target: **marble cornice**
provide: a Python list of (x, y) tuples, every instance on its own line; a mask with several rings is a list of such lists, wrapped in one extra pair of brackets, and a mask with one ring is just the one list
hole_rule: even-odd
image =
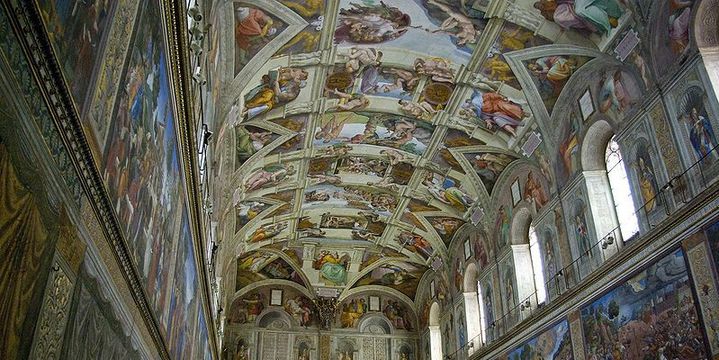
[[(196, 135), (199, 129), (195, 120), (194, 98), (191, 67), (191, 55), (187, 30), (186, 1), (180, 0), (162, 0), (166, 32), (168, 42), (172, 91), (174, 95), (178, 128), (178, 144), (181, 154), (180, 158), (184, 172), (185, 187), (187, 191), (187, 202), (190, 224), (193, 236), (194, 252), (202, 306), (205, 316), (208, 333), (210, 348), (214, 358), (219, 358), (217, 342), (217, 331), (211, 306), (212, 292), (208, 276), (209, 272), (206, 262), (206, 231), (203, 220), (202, 185), (199, 178), (200, 168)], [(201, 88), (197, 88), (198, 94)]]

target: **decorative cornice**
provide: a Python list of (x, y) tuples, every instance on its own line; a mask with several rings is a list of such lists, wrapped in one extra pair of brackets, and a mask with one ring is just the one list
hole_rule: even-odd
[(79, 176), (83, 190), (90, 200), (91, 207), (101, 223), (105, 237), (109, 242), (140, 313), (162, 359), (169, 359), (166, 345), (159, 331), (159, 325), (150, 307), (138, 274), (133, 264), (131, 256), (98, 169), (95, 163), (78, 114), (73, 102), (49, 41), (40, 15), (33, 2), (11, 1), (3, 2), (10, 16), (10, 20), (25, 54), (30, 64), (30, 68), (49, 110), (53, 121), (72, 160), (75, 170)]
[(209, 272), (206, 262), (206, 233), (202, 215), (203, 213), (201, 184), (199, 180), (200, 168), (197, 143), (195, 136), (198, 132), (197, 124), (194, 120), (196, 113), (193, 100), (198, 94), (193, 91), (191, 74), (191, 59), (188, 40), (188, 28), (186, 12), (186, 0), (162, 0), (168, 42), (170, 65), (171, 86), (174, 94), (176, 109), (176, 119), (178, 126), (178, 144), (181, 155), (182, 166), (185, 171), (185, 185), (187, 192), (187, 202), (194, 246), (194, 251), (200, 289), (202, 306), (207, 324), (210, 347), (214, 358), (219, 358), (215, 324), (211, 306), (212, 294), (208, 277)]

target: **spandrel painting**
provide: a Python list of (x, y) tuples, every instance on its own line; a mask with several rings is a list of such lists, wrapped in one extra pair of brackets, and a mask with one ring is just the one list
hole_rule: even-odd
[(240, 126), (235, 129), (236, 141), (236, 152), (235, 167), (239, 168), (256, 153), (264, 148), (278, 138), (279, 136), (271, 131), (255, 126)]
[(427, 219), (440, 237), (448, 247), (452, 239), (457, 230), (465, 224), (464, 220), (455, 218), (447, 217), (427, 217)]
[(306, 115), (302, 115), (298, 116), (286, 117), (279, 119), (274, 119), (269, 122), (271, 122), (284, 127), (297, 134), (295, 135), (272, 150), (268, 155), (285, 154), (299, 150), (304, 146), (304, 142), (307, 122), (308, 120)]
[(234, 39), (236, 44), (235, 49), (235, 74), (239, 73), (245, 65), (279, 34), (287, 28), (287, 24), (263, 9), (257, 6), (253, 6), (251, 2), (238, 2), (234, 4), (235, 26)]
[(599, 112), (608, 116), (617, 122), (621, 121), (629, 117), (635, 113), (638, 100), (642, 94), (642, 85), (638, 79), (623, 69), (608, 69), (599, 76), (599, 81), (596, 88), (595, 94), (598, 94), (596, 101)]
[(238, 259), (237, 263), (236, 290), (240, 290), (246, 286), (259, 281), (271, 279), (279, 279), (292, 281), (304, 286), (304, 282), (298, 271), (285, 260), (277, 255), (267, 252), (253, 252)]
[[(127, 240), (136, 265), (148, 291), (149, 300), (152, 307), (158, 314), (165, 312), (164, 306), (168, 286), (172, 249), (179, 233), (181, 180), (173, 107), (171, 102), (164, 35), (161, 22), (140, 22), (128, 52), (128, 65), (122, 82), (125, 90), (118, 95), (114, 118), (110, 123), (108, 140), (104, 152), (104, 159), (101, 169), (109, 195)], [(141, 5), (141, 19), (160, 19), (161, 15), (159, 3), (149, 0)]]
[(582, 309), (581, 314), (586, 351), (589, 358), (607, 359), (611, 358), (638, 359), (704, 359), (708, 356), (692, 286), (682, 250), (677, 250), (654, 263)]
[[(390, 0), (384, 1), (370, 0), (359, 3), (348, 0), (341, 0), (338, 21), (334, 41), (341, 47), (360, 45), (371, 45), (380, 49), (393, 48), (436, 56), (446, 57), (453, 62), (459, 64), (466, 64), (479, 39), (479, 35), (486, 25), (484, 14), (472, 8), (469, 4), (436, 0), (414, 0), (410, 1)], [(428, 43), (434, 44), (431, 48), (426, 47)]]
[(589, 61), (589, 57), (573, 55), (557, 55), (538, 58), (524, 63), (531, 75), (531, 77), (540, 94), (548, 113), (551, 115), (555, 105), (566, 84), (573, 74), (581, 67)]
[(236, 216), (235, 228), (235, 232), (237, 232), (263, 212), (273, 205), (264, 201), (258, 200), (249, 200), (238, 203), (235, 208)]
[(697, 1), (693, 0), (668, 0), (652, 4), (653, 22), (651, 50), (651, 61), (655, 71), (659, 78), (674, 73), (666, 70), (675, 68), (688, 59), (692, 51), (691, 43), (692, 39), (692, 29), (691, 25), (692, 17), (692, 12)]
[(387, 286), (400, 292), (406, 295), (412, 299), (414, 299), (419, 281), (426, 269), (406, 262), (397, 262), (392, 264), (384, 264), (374, 269), (356, 282), (355, 286), (370, 285), (380, 285)]
[(510, 351), (508, 355), (508, 360), (552, 359), (553, 360), (574, 360), (568, 321), (564, 320)]
[(308, 53), (318, 50), (322, 30), (325, 25), (324, 11), (326, 4), (326, 0), (308, 0), (304, 1), (290, 0), (280, 0), (281, 3), (304, 18), (308, 25), (300, 33), (295, 36), (287, 43), (281, 47), (275, 56)]
[(53, 46), (62, 72), (66, 79), (71, 92), (78, 107), (82, 111), (92, 84), (93, 74), (100, 62), (111, 23), (118, 2), (110, 0), (75, 1), (67, 0), (39, 0), (38, 4), (49, 36), (50, 42)]
[[(228, 322), (231, 324), (243, 325), (241, 324), (254, 324), (257, 320), (259, 315), (266, 311), (273, 311), (282, 312), (288, 315), (292, 320), (292, 326), (310, 327), (317, 324), (316, 316), (317, 312), (311, 300), (294, 288), (283, 286), (280, 287), (274, 286), (272, 287), (263, 287), (251, 291), (242, 295), (238, 298), (234, 300), (230, 306), (228, 314)], [(282, 300), (281, 305), (270, 305), (271, 290), (282, 290)]]
[(500, 175), (508, 165), (517, 158), (512, 155), (499, 152), (488, 152), (468, 153), (463, 154), (471, 164), (473, 168), (482, 181), (488, 193), (491, 194), (495, 184)]
[(550, 44), (549, 41), (527, 29), (506, 21), (497, 39), (490, 49), (487, 59), (482, 64), (480, 71), (491, 80), (502, 82), (516, 89), (522, 90), (522, 88), (516, 76), (511, 69), (503, 54), (508, 52), (526, 49), (532, 47)]

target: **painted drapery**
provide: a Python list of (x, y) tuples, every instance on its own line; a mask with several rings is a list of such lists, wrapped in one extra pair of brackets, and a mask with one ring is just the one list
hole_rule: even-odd
[(5, 146), (0, 142), (0, 252), (4, 259), (0, 264), (0, 321), (3, 325), (0, 334), (2, 341), (0, 348), (0, 358), (5, 359), (22, 358), (29, 350), (30, 344), (26, 339), (32, 338), (36, 315), (32, 311), (32, 306), (44, 286), (47, 273), (47, 264), (52, 251), (52, 241), (48, 241), (51, 235), (45, 225), (35, 196), (21, 181), (11, 161), (11, 157)]

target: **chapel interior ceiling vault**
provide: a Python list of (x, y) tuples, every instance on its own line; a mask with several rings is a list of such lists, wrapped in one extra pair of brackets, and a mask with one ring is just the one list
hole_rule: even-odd
[[(448, 250), (459, 233), (483, 233), (494, 239), (495, 231), (503, 231), (507, 217), (504, 196), (497, 187), (507, 188), (516, 178), (533, 191), (524, 198), (537, 212), (557, 190), (554, 169), (564, 165), (561, 159), (548, 158), (548, 149), (577, 146), (566, 140), (576, 97), (564, 90), (588, 83), (599, 104), (597, 111), (608, 118), (624, 118), (635, 110), (631, 107), (653, 81), (645, 76), (644, 59), (622, 62), (609, 53), (626, 34), (634, 5), (618, 0), (607, 0), (607, 10), (595, 18), (564, 19), (556, 16), (543, 0), (444, 0), (326, 1), (257, 0), (217, 2), (213, 7), (208, 74), (214, 78), (206, 109), (215, 122), (217, 156), (215, 198), (222, 246), (220, 263), (225, 295), (230, 301), (266, 283), (288, 283), (302, 294), (311, 295), (319, 288), (333, 288), (344, 299), (364, 289), (380, 289), (412, 304), (423, 276), (434, 266), (451, 264)], [(612, 88), (622, 86), (620, 97)]]

